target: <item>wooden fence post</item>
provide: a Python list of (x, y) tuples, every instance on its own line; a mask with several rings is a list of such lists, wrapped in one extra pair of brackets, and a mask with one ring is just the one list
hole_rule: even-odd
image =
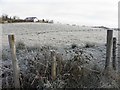
[(52, 75), (52, 79), (55, 80), (56, 78), (56, 68), (57, 64), (56, 59), (56, 55), (55, 51), (51, 51), (52, 64), (51, 75)]
[(63, 63), (63, 58), (61, 54), (57, 52), (56, 56), (57, 62), (57, 66), (58, 64), (57, 69), (57, 74), (61, 74), (62, 72), (63, 65), (62, 67)]
[(10, 48), (12, 60), (13, 68), (13, 75), (15, 88), (20, 88), (19, 75), (19, 69), (17, 60), (16, 55), (16, 50), (15, 43), (15, 39), (14, 35), (8, 35), (8, 37)]
[(106, 52), (106, 56), (105, 69), (110, 69), (111, 65), (112, 54), (113, 40), (113, 30), (108, 30), (107, 33), (107, 43)]
[(113, 40), (113, 56), (112, 65), (114, 70), (116, 70), (116, 47), (117, 49), (116, 37), (114, 37)]

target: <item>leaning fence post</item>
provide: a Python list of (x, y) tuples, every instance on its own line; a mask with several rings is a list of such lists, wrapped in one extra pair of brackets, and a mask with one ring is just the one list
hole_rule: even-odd
[(116, 50), (117, 46), (116, 41), (116, 37), (114, 37), (113, 40), (113, 56), (112, 65), (114, 70), (116, 70)]
[(56, 59), (56, 55), (55, 51), (51, 51), (52, 64), (51, 75), (52, 75), (52, 79), (55, 80), (56, 78), (56, 68), (57, 64)]
[(15, 43), (15, 39), (14, 35), (8, 35), (8, 37), (10, 48), (12, 60), (13, 68), (13, 75), (15, 88), (20, 88), (19, 75), (19, 69), (16, 56), (16, 52)]
[(106, 56), (105, 69), (110, 69), (111, 65), (112, 54), (113, 40), (113, 30), (107, 30), (107, 43), (106, 52)]

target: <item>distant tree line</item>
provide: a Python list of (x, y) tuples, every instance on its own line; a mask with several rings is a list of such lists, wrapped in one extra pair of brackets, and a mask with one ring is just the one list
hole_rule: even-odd
[[(27, 21), (24, 19), (20, 19), (20, 17), (16, 16), (10, 16), (6, 14), (2, 14), (4, 15), (1, 15), (0, 19), (0, 23), (15, 23), (20, 22), (18, 23), (23, 22), (33, 22), (31, 21)], [(54, 23), (54, 21), (53, 20), (49, 20), (41, 19), (42, 20), (38, 20), (37, 22), (42, 23)]]

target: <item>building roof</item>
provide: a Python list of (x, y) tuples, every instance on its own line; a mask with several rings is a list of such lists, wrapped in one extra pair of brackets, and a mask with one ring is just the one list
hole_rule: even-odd
[(25, 20), (33, 20), (37, 18), (38, 17), (26, 17)]

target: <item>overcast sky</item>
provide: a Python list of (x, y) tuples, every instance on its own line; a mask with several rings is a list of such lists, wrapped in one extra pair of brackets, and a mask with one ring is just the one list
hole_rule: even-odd
[(18, 16), (22, 18), (24, 18), (28, 16), (35, 16), (39, 18), (40, 19), (44, 19), (42, 18), (48, 19), (52, 19), (57, 22), (58, 21), (64, 23), (74, 24), (85, 25), (101, 25), (111, 27), (117, 27), (118, 23), (118, 1), (120, 0), (0, 0), (0, 6), (2, 10), (1, 10), (4, 15), (4, 13), (12, 16), (14, 15)]

